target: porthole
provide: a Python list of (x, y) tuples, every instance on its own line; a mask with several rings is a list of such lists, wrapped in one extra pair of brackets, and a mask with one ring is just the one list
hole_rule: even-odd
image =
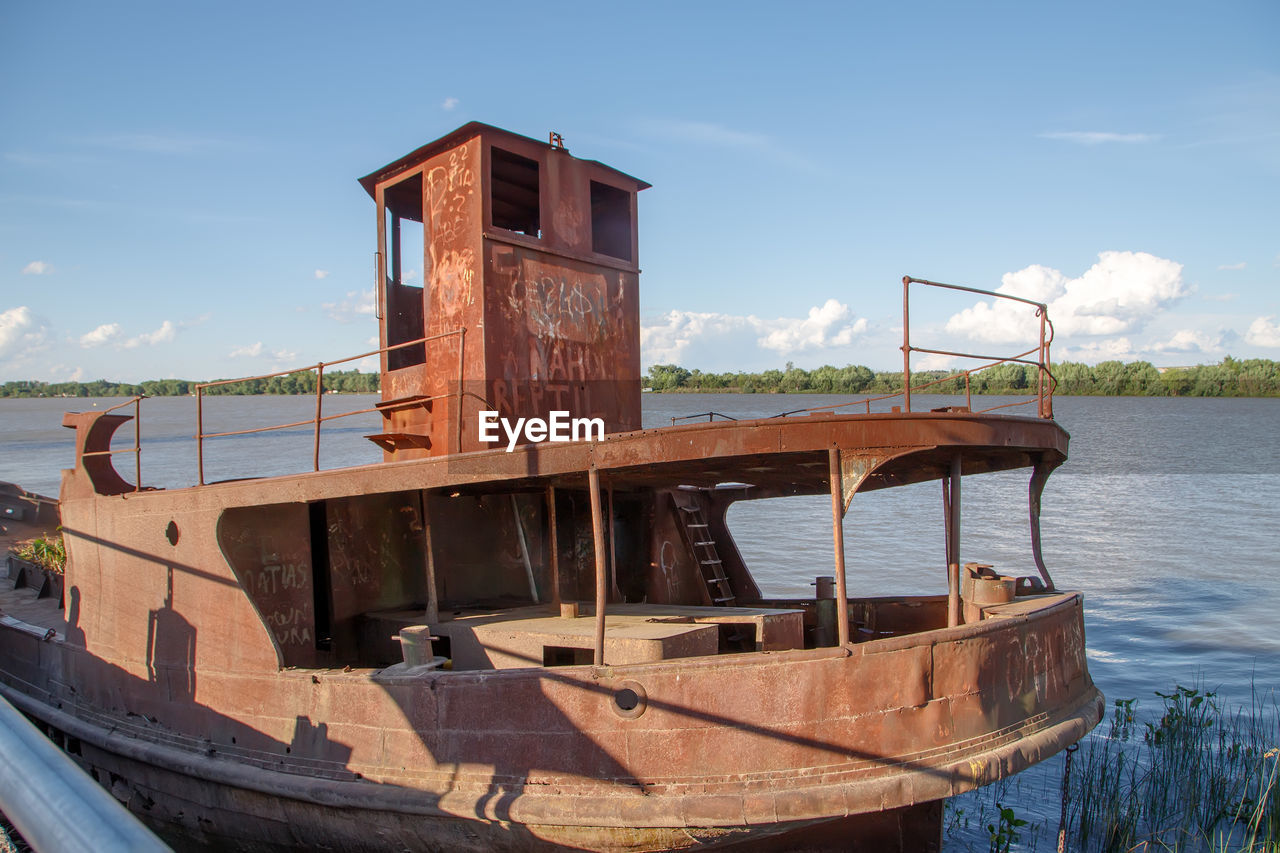
[(644, 689), (639, 683), (632, 681), (624, 681), (617, 685), (612, 694), (612, 705), (614, 712), (625, 719), (635, 719), (643, 714), (647, 706), (647, 695)]

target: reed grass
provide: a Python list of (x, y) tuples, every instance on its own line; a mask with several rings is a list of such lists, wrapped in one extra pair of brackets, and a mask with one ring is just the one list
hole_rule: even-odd
[[(1115, 700), (1110, 718), (1082, 743), (1074, 758), (1067, 791), (1065, 849), (1085, 853), (1201, 853), (1280, 853), (1280, 705), (1275, 690), (1254, 691), (1247, 705), (1231, 706), (1203, 687), (1176, 686), (1171, 693), (1155, 693), (1159, 704), (1146, 714), (1135, 699)], [(973, 838), (961, 839), (971, 822), (990, 832), (992, 851), (1057, 849), (1057, 819), (1045, 821), (1044, 806), (1050, 794), (1044, 790), (1020, 803), (1006, 784), (998, 783), (959, 805), (948, 804), (948, 849), (974, 849)], [(1009, 844), (1010, 817), (1038, 816), (1042, 819)], [(987, 815), (1006, 817), (987, 827)]]
[(1116, 700), (1106, 734), (1089, 738), (1076, 757), (1079, 769), (1070, 780), (1067, 809), (1070, 850), (1096, 851), (1280, 851), (1280, 789), (1277, 785), (1277, 764), (1280, 760), (1280, 711), (1274, 691), (1253, 694), (1248, 705), (1232, 708), (1219, 700), (1217, 693), (1178, 684), (1171, 693), (1155, 693), (1162, 703), (1151, 718), (1140, 722), (1136, 700)]

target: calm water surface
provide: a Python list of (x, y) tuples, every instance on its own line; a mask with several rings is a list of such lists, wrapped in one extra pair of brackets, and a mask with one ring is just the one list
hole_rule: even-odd
[[(1152, 691), (1198, 682), (1236, 701), (1248, 700), (1251, 688), (1280, 688), (1280, 412), (1280, 400), (1059, 397), (1055, 402), (1056, 418), (1071, 435), (1070, 460), (1051, 477), (1044, 495), (1042, 522), (1046, 563), (1059, 587), (1084, 590), (1089, 663), (1093, 677), (1109, 699), (1137, 697), (1148, 708), (1157, 704)], [(845, 521), (851, 594), (944, 592), (941, 495), (937, 482), (857, 496)], [(740, 503), (729, 514), (740, 548), (767, 594), (808, 596), (814, 575), (833, 573), (828, 497)], [(112, 407), (120, 400), (0, 400), (0, 479), (56, 497), (60, 470), (72, 463), (72, 432), (59, 426), (62, 411)], [(1029, 555), (1024, 471), (968, 477), (964, 480), (961, 560), (992, 563), (1005, 574), (1036, 574)], [(144, 402), (142, 476), (145, 485), (176, 487), (196, 483), (193, 398), (159, 398)], [(310, 470), (312, 433), (304, 427), (250, 438), (210, 440), (204, 449), (207, 481)], [(668, 425), (672, 416), (713, 410), (735, 417), (761, 416), (839, 401), (840, 397), (758, 395), (645, 395), (646, 426)], [(224, 397), (205, 400), (206, 431), (227, 431), (313, 417), (314, 398)], [(361, 436), (378, 431), (377, 415), (361, 415), (330, 422), (324, 432), (320, 467), (375, 463), (381, 453)], [(373, 396), (326, 396), (325, 414), (372, 407)], [(115, 464), (133, 480), (133, 456), (123, 453)], [(124, 426), (114, 447), (132, 446), (132, 426)], [(923, 400), (920, 408), (960, 401), (938, 397)], [(1001, 398), (977, 398), (975, 406), (1003, 403)]]

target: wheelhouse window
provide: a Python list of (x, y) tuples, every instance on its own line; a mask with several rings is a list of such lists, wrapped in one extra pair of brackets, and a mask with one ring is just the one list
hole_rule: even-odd
[(541, 238), (540, 210), (539, 165), (537, 161), (494, 147), (491, 151), (490, 199), (491, 203), (491, 217), (493, 226), (536, 238)]
[(591, 181), (590, 186), (592, 237), (592, 251), (627, 261), (632, 261), (632, 236), (631, 193), (607, 184)]
[[(388, 347), (422, 338), (425, 333), (425, 309), (423, 284), (425, 249), (422, 207), (423, 176), (419, 173), (387, 188), (384, 192), (387, 248), (386, 281), (386, 326)], [(425, 363), (425, 346), (420, 343), (388, 352), (388, 368), (394, 370)]]

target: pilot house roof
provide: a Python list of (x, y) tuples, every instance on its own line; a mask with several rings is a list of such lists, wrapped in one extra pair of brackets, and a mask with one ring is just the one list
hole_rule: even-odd
[[(568, 149), (557, 149), (549, 143), (514, 133), (480, 122), (470, 122), (444, 136), (417, 149), (405, 156), (359, 179), (360, 183), (371, 197), (375, 196), (376, 185), (472, 138), (482, 135), (494, 140), (517, 140), (526, 145), (539, 146), (548, 150), (563, 150), (568, 154)], [(597, 161), (582, 161), (591, 163), (622, 180), (633, 184), (636, 191), (650, 188), (650, 184)]]

